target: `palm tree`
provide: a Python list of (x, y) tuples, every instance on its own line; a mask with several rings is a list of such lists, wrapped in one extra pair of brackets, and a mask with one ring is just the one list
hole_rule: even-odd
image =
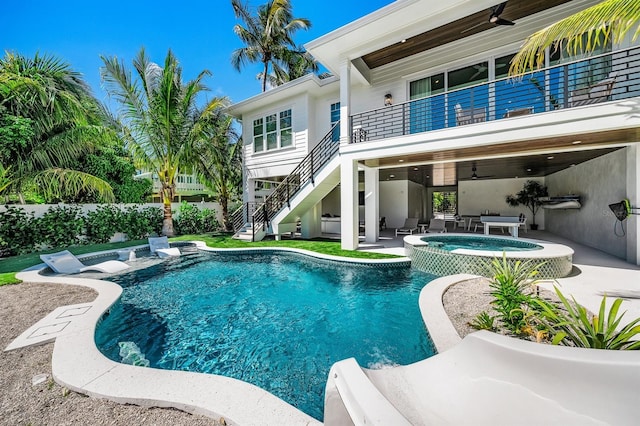
[(514, 75), (523, 73), (530, 69), (544, 67), (545, 52), (549, 48), (555, 49), (562, 48), (573, 55), (580, 53), (590, 54), (602, 43), (612, 42), (617, 43), (621, 42), (629, 31), (635, 30), (632, 37), (634, 42), (640, 34), (640, 3), (636, 0), (605, 0), (600, 3), (561, 20), (529, 36), (512, 61), (509, 74)]
[(238, 198), (242, 183), (242, 171), (241, 167), (242, 145), (240, 138), (233, 128), (233, 118), (219, 110), (216, 114), (211, 116), (206, 125), (205, 137), (198, 142), (193, 163), (201, 180), (214, 194), (222, 209), (223, 223), (225, 231), (231, 231), (233, 226), (229, 212), (229, 203)]
[(215, 97), (201, 112), (196, 108), (197, 96), (207, 90), (202, 80), (211, 73), (207, 70), (202, 71), (194, 80), (182, 83), (182, 70), (175, 55), (169, 49), (163, 67), (149, 60), (143, 47), (132, 62), (138, 82), (134, 80), (130, 71), (126, 70), (124, 63), (116, 58), (101, 57), (105, 66), (101, 68), (101, 76), (108, 92), (120, 105), (119, 113), (122, 117), (124, 133), (128, 147), (132, 152), (136, 163), (155, 173), (160, 179), (164, 213), (162, 233), (168, 236), (174, 236), (171, 206), (175, 193), (175, 182), (180, 168), (188, 169), (194, 143), (202, 138), (205, 119), (223, 104), (223, 100)]
[[(290, 50), (284, 53), (283, 57), (284, 67), (280, 67), (274, 68), (274, 72), (267, 77), (268, 86), (275, 87), (296, 79), (310, 73), (317, 72), (319, 68), (316, 60), (307, 52), (302, 48), (300, 47), (295, 50)], [(258, 78), (262, 80), (263, 78), (263, 73), (259, 73)]]
[(303, 18), (293, 18), (291, 0), (271, 0), (258, 8), (256, 17), (251, 14), (248, 5), (244, 5), (238, 0), (231, 0), (235, 15), (245, 23), (246, 28), (239, 24), (234, 25), (234, 31), (246, 46), (233, 51), (231, 59), (232, 64), (239, 72), (244, 63), (262, 62), (263, 70), (259, 75), (262, 81), (262, 92), (266, 91), (268, 78), (270, 74), (270, 66), (274, 69), (275, 75), (287, 73), (282, 69), (286, 61), (286, 57), (291, 50), (295, 50), (296, 46), (292, 39), (293, 33), (299, 29), (308, 29), (311, 25), (310, 20)]
[(71, 168), (75, 161), (83, 155), (93, 151), (100, 142), (112, 136), (95, 114), (96, 101), (80, 74), (72, 70), (69, 65), (54, 57), (36, 54), (34, 58), (28, 58), (18, 54), (7, 53), (0, 61), (0, 122), (4, 130), (0, 136), (0, 162), (5, 169), (11, 164), (11, 182), (7, 190), (17, 194), (24, 204), (23, 189), (31, 185), (47, 198), (72, 195), (80, 191), (96, 193), (100, 199), (107, 201), (114, 200), (110, 185), (101, 179)]

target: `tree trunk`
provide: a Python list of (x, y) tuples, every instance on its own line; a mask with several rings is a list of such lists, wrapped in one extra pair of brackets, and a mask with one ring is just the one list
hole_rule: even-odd
[(162, 188), (163, 204), (163, 214), (164, 212), (162, 231), (162, 235), (169, 237), (173, 237), (175, 233), (174, 230), (173, 221), (172, 217), (171, 204), (173, 197), (173, 190), (172, 186), (165, 186), (164, 183)]
[(220, 197), (219, 202), (220, 203), (222, 208), (223, 222), (223, 226), (225, 231), (231, 231), (233, 230), (233, 226), (231, 220), (229, 216), (228, 205), (228, 201), (226, 197)]

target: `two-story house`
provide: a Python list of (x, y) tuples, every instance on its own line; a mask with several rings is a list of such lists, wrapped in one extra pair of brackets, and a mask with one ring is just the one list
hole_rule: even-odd
[(374, 242), (379, 238), (379, 219), (384, 216), (388, 227), (400, 227), (406, 217), (428, 220), (437, 212), (477, 215), (487, 211), (516, 215), (531, 212), (507, 205), (504, 196), (518, 192), (526, 180), (536, 180), (547, 186), (551, 196), (573, 195), (580, 198), (579, 208), (543, 209), (535, 218), (540, 228), (640, 264), (638, 216), (632, 215), (619, 224), (607, 205), (628, 198), (633, 206), (640, 204), (640, 45), (630, 37), (618, 44), (604, 43), (588, 58), (561, 50), (549, 51), (543, 67), (515, 79), (508, 77), (510, 61), (528, 35), (556, 21), (595, 4), (598, 0), (508, 0), (500, 17), (515, 25), (498, 25), (489, 19), (500, 3), (495, 0), (453, 0), (445, 3), (422, 0), (400, 0), (308, 43), (305, 47), (333, 76), (324, 79), (311, 74), (230, 106), (230, 113), (242, 121), (244, 148), (244, 221), (256, 240), (268, 233), (279, 234), (292, 231), (299, 222), (304, 237), (314, 237), (326, 232), (339, 232), (343, 249), (357, 249), (363, 223), (365, 241)]

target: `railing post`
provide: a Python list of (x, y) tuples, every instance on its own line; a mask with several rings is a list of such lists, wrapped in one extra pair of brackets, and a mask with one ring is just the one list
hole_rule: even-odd
[(564, 82), (563, 87), (564, 107), (567, 108), (569, 107), (569, 83), (568, 66), (566, 65), (564, 66), (563, 67), (563, 78)]
[(311, 184), (315, 186), (314, 167), (313, 155), (314, 151), (312, 150), (310, 154), (310, 166)]
[(285, 179), (286, 189), (286, 195), (287, 207), (290, 208), (290, 198), (289, 200), (290, 194), (289, 187), (289, 183), (287, 179)]

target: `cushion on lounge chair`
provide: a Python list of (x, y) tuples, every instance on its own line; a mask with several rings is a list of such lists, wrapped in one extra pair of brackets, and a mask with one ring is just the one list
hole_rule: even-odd
[(107, 273), (117, 273), (130, 267), (126, 263), (114, 260), (110, 260), (93, 265), (84, 265), (80, 260), (67, 250), (64, 251), (52, 254), (40, 255), (41, 260), (51, 269), (56, 273), (67, 274), (73, 274), (88, 271), (97, 271)]
[(171, 256), (180, 256), (181, 254), (180, 249), (170, 247), (167, 236), (163, 236), (161, 237), (148, 237), (150, 252), (157, 254), (160, 258)]

